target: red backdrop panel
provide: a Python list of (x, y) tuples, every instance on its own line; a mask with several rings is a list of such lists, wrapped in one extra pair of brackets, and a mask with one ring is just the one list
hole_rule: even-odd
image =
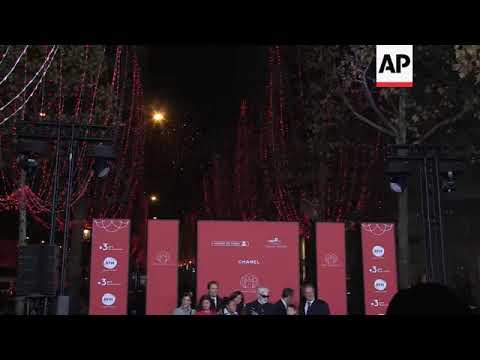
[(298, 304), (299, 286), (299, 249), (298, 244), (299, 228), (298, 223), (278, 222), (205, 221), (198, 221), (197, 269), (197, 298), (206, 291), (208, 281), (213, 280), (219, 281), (221, 296), (227, 296), (234, 291), (239, 290), (245, 294), (246, 303), (256, 299), (256, 287), (261, 286), (269, 287), (271, 293), (271, 302), (278, 301), (283, 288), (289, 287), (295, 290)]
[(148, 220), (148, 227), (147, 271), (146, 300), (146, 315), (170, 315), (177, 305), (177, 299), (178, 283), (177, 278), (179, 220)]
[(374, 223), (362, 223), (362, 246), (364, 287), (365, 299), (365, 313), (368, 315), (384, 315), (391, 299), (397, 291), (397, 278), (396, 263), (395, 240), (395, 231), (394, 224)]
[(123, 315), (127, 314), (128, 281), (129, 259), (130, 221), (125, 219), (93, 219), (90, 277), (90, 291), (89, 314), (94, 315)]
[(346, 277), (345, 256), (345, 229), (343, 223), (316, 223), (316, 245), (317, 267), (317, 289), (318, 297), (324, 300), (329, 304), (330, 310), (333, 315), (347, 315)]

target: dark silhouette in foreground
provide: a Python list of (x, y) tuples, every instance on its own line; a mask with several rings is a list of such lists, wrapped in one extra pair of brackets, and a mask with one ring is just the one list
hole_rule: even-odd
[(471, 312), (467, 305), (462, 302), (450, 289), (443, 285), (431, 283), (424, 283), (412, 287), (408, 289), (400, 290), (392, 299), (387, 310), (386, 315), (469, 315)]

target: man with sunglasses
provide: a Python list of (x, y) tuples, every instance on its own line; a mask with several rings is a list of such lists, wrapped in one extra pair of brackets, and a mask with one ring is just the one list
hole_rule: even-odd
[(257, 290), (257, 300), (247, 304), (245, 308), (247, 315), (273, 315), (273, 308), (272, 310), (273, 305), (269, 301), (269, 289), (264, 287), (258, 287)]

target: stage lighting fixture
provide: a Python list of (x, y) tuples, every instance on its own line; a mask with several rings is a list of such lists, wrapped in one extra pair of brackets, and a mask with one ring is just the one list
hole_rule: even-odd
[(17, 158), (17, 162), (20, 168), (22, 169), (26, 172), (27, 176), (33, 176), (36, 171), (38, 167), (38, 161), (34, 158), (30, 156), (27, 156), (22, 154), (18, 157)]
[(39, 157), (43, 156), (49, 153), (49, 148), (47, 143), (43, 141), (33, 140), (19, 140), (16, 147), (18, 155), (19, 154), (29, 155)]
[(95, 173), (98, 178), (103, 178), (107, 176), (109, 174), (110, 170), (110, 166), (107, 160), (102, 158), (97, 158), (94, 163)]
[(44, 142), (40, 141), (30, 140), (31, 141), (24, 140), (20, 140), (17, 144), (17, 162), (20, 168), (22, 168), (27, 174), (27, 176), (32, 176), (35, 172), (38, 167), (38, 159), (42, 156), (48, 153), (48, 144)]
[(455, 191), (456, 189), (456, 184), (454, 175), (453, 171), (448, 171), (447, 174), (446, 178), (443, 179), (442, 184), (442, 190), (449, 193)]
[(404, 192), (407, 186), (407, 181), (406, 177), (402, 176), (391, 176), (390, 179), (390, 188), (393, 192), (400, 193)]

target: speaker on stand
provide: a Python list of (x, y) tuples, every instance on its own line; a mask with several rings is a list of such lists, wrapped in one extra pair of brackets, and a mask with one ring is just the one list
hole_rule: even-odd
[(55, 245), (27, 245), (19, 248), (19, 252), (17, 268), (18, 269), (17, 280), (17, 296), (21, 296), (25, 297), (26, 303), (26, 315), (45, 315), (49, 313), (48, 308), (48, 303), (52, 304), (52, 299), (57, 296), (58, 286), (59, 247)]

